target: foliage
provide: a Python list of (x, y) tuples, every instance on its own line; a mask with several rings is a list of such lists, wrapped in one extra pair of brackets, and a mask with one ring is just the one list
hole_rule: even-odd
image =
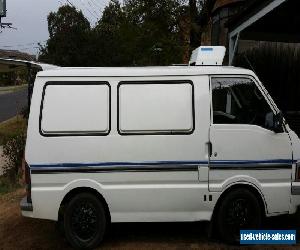
[(59, 8), (58, 13), (51, 12), (48, 17), (48, 29), (50, 38), (47, 42), (46, 47), (40, 46), (41, 51), (40, 60), (50, 63), (56, 64), (62, 66), (70, 66), (74, 65), (81, 66), (86, 66), (86, 63), (88, 63), (88, 56), (87, 49), (89, 45), (89, 41), (90, 25), (88, 21), (84, 16), (81, 11), (77, 11), (75, 8), (68, 5), (66, 5)]
[(27, 124), (27, 121), (20, 116), (18, 116), (0, 124), (0, 145), (3, 144), (3, 155), (5, 160), (4, 171), (4, 176), (0, 176), (0, 193), (8, 191), (14, 189), (17, 185), (17, 181), (22, 160), (24, 152), (25, 144), (25, 136)]
[(25, 69), (20, 69), (9, 72), (0, 72), (0, 87), (8, 87), (10, 86), (15, 87), (19, 85), (23, 85), (26, 84), (27, 76), (27, 70)]
[(21, 166), (25, 148), (26, 138), (25, 134), (21, 132), (21, 133), (18, 134), (13, 136), (6, 137), (4, 141), (3, 150), (3, 154), (5, 158), (6, 162), (4, 169), (4, 176), (8, 177), (9, 181), (10, 179), (12, 183), (15, 183), (17, 179)]
[(94, 38), (95, 50), (96, 55), (95, 62), (96, 66), (121, 66), (125, 64), (130, 64), (127, 60), (128, 47), (127, 47), (130, 40), (128, 40), (124, 33), (126, 30), (130, 30), (130, 24), (126, 22), (125, 15), (118, 1), (111, 1), (108, 6), (104, 9), (102, 17), (96, 26), (93, 31), (94, 33), (93, 40)]
[[(193, 9), (201, 7), (202, 0), (195, 1), (177, 0), (124, 0), (122, 6), (118, 0), (111, 0), (104, 10), (102, 16), (94, 28), (90, 28), (87, 20), (81, 12), (70, 6), (63, 6), (55, 13), (51, 13), (48, 17), (48, 26), (50, 37), (45, 47), (41, 47), (39, 60), (63, 66), (119, 66), (142, 65), (169, 65), (173, 63), (182, 63), (183, 59), (183, 55), (189, 47), (186, 47), (184, 40), (190, 40), (182, 37), (187, 36), (195, 29), (189, 26), (195, 26), (195, 20), (190, 21), (186, 14), (192, 12), (195, 19), (199, 11), (189, 11), (189, 3), (193, 3)], [(183, 22), (189, 23), (187, 25), (179, 25)], [(188, 32), (182, 29), (183, 26)], [(197, 1), (199, 5), (194, 5)]]

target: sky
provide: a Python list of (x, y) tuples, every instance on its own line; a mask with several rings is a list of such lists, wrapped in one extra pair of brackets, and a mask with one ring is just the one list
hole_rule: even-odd
[(60, 6), (68, 2), (74, 5), (77, 9), (81, 9), (83, 13), (90, 22), (93, 25), (101, 15), (103, 9), (110, 0), (7, 0), (7, 17), (2, 18), (2, 23), (12, 23), (12, 27), (17, 29), (2, 29), (2, 33), (0, 33), (0, 49), (11, 49), (18, 50), (36, 55), (38, 51), (38, 42), (44, 43), (49, 37), (47, 22), (47, 15), (52, 11), (57, 11)]

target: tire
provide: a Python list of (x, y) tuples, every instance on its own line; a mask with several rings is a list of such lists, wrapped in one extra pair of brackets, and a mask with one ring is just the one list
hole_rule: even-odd
[(64, 215), (64, 223), (65, 235), (67, 239), (72, 246), (77, 249), (90, 249), (94, 248), (99, 245), (103, 238), (106, 230), (107, 220), (105, 214), (105, 210), (101, 201), (97, 197), (92, 194), (88, 193), (80, 193), (73, 197), (67, 205), (66, 204)]
[(245, 188), (240, 188), (230, 192), (224, 197), (218, 210), (217, 223), (220, 235), (222, 240), (230, 244), (239, 244), (240, 240), (240, 229), (259, 229), (261, 225), (262, 219), (262, 210), (260, 206), (259, 202), (257, 198), (252, 192)]

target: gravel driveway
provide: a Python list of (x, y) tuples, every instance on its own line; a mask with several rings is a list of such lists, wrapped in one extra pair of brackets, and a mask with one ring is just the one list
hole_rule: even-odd
[[(299, 244), (291, 246), (284, 245), (246, 246), (241, 247), (237, 246), (230, 246), (208, 238), (206, 232), (206, 223), (194, 222), (196, 223), (126, 223), (112, 224), (104, 241), (97, 249), (102, 250), (133, 250), (137, 249), (152, 250), (160, 249), (167, 250), (192, 250), (199, 249), (212, 250), (216, 249), (221, 250), (262, 250), (281, 250), (283, 249), (288, 250), (300, 248)], [(51, 221), (25, 218), (20, 215), (19, 202), (26, 192), (21, 189), (14, 192), (0, 196), (0, 250), (9, 249), (36, 250), (71, 249), (69, 245), (64, 238), (55, 229), (55, 223)], [(283, 216), (266, 220), (264, 228), (271, 229), (298, 229), (297, 239), (299, 239), (300, 213), (292, 216)]]

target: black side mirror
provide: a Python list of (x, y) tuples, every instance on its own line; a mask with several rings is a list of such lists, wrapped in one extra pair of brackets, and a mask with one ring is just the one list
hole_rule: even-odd
[(276, 133), (282, 133), (284, 131), (283, 128), (284, 121), (282, 113), (280, 112), (276, 114), (275, 114), (272, 112), (271, 112), (266, 115), (266, 122), (265, 120), (266, 126), (267, 128), (274, 131)]

